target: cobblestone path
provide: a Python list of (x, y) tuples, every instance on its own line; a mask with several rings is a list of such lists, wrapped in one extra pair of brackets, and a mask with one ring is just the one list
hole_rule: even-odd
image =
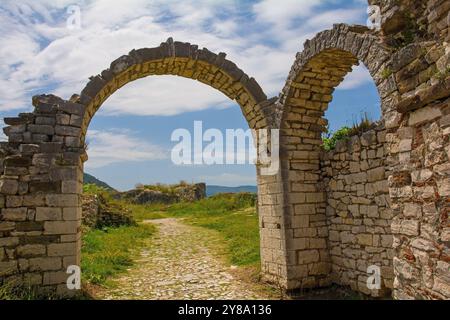
[(159, 232), (149, 240), (149, 245), (141, 253), (136, 262), (135, 266), (126, 273), (113, 280), (113, 288), (103, 289), (97, 292), (97, 298), (104, 299), (265, 299), (265, 293), (233, 276), (231, 271), (233, 267), (228, 266), (220, 256), (220, 241), (214, 232), (201, 228), (186, 225), (176, 219), (160, 219), (145, 222), (156, 224)]

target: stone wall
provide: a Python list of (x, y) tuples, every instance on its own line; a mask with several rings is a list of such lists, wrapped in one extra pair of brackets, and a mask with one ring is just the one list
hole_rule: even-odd
[[(329, 233), (328, 244), (331, 261), (331, 275), (333, 282), (343, 285), (350, 286), (353, 290), (360, 291), (373, 296), (382, 296), (388, 294), (393, 286), (393, 271), (392, 262), (393, 256), (391, 227), (392, 213), (390, 206), (389, 189), (387, 179), (390, 173), (386, 163), (385, 136), (386, 132), (382, 124), (364, 133), (360, 136), (356, 135), (347, 140), (339, 140), (334, 150), (324, 153), (321, 161), (323, 187), (327, 196), (326, 216)], [(367, 288), (368, 267), (373, 265), (380, 267), (382, 284), (381, 290), (371, 290)]]
[(116, 227), (126, 225), (135, 225), (136, 223), (129, 209), (119, 204), (111, 202), (106, 197), (101, 194), (84, 194), (81, 196), (82, 206), (82, 225), (89, 228), (96, 228), (100, 229), (104, 227)]
[(450, 193), (450, 168), (449, 164), (450, 148), (450, 98), (442, 101), (437, 101), (407, 114), (400, 123), (400, 129), (387, 135), (388, 149), (392, 151), (389, 160), (392, 164), (393, 173), (389, 178), (390, 194), (394, 216), (391, 228), (394, 235), (393, 245), (395, 252), (393, 261), (396, 278), (394, 284), (395, 289), (394, 296), (399, 299), (445, 299), (450, 297), (450, 226), (448, 218)]
[(158, 203), (163, 203), (167, 204), (181, 202), (191, 202), (200, 200), (206, 197), (206, 183), (198, 183), (196, 184), (186, 184), (162, 186), (161, 187), (155, 186), (150, 186), (150, 188), (143, 187), (123, 192), (113, 194), (113, 198), (122, 198), (137, 204)]
[(420, 39), (425, 40), (449, 40), (449, 31), (448, 26), (450, 19), (449, 14), (450, 5), (447, 0), (368, 0), (369, 4), (378, 5), (381, 9), (381, 23), (382, 33), (385, 38), (384, 40), (391, 45), (397, 46)]

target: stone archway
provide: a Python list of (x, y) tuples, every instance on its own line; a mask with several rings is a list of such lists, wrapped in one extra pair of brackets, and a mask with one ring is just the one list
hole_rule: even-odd
[[(344, 219), (336, 213), (336, 200), (332, 200), (333, 191), (327, 190), (328, 186), (325, 182), (325, 170), (329, 169), (331, 178), (335, 184), (338, 175), (343, 175), (347, 158), (339, 157), (341, 171), (335, 172), (323, 164), (322, 133), (326, 130), (327, 120), (323, 117), (332, 99), (333, 92), (355, 65), (362, 61), (368, 69), (374, 80), (382, 100), (383, 121), (387, 112), (392, 111), (392, 107), (389, 103), (396, 82), (392, 79), (382, 77), (383, 70), (387, 69), (389, 64), (390, 51), (378, 43), (377, 39), (366, 28), (343, 25), (335, 25), (333, 29), (322, 32), (305, 43), (304, 51), (298, 55), (282, 92), (279, 103), (284, 106), (281, 122), (281, 143), (283, 150), (281, 161), (285, 202), (287, 245), (287, 253), (290, 258), (288, 264), (288, 288), (306, 288), (327, 286), (334, 282), (351, 286), (355, 289), (371, 294), (370, 290), (364, 290), (366, 285), (358, 287), (358, 275), (367, 277), (367, 273), (357, 268), (357, 261), (364, 256), (368, 262), (373, 255), (364, 251), (364, 246), (369, 243), (358, 243), (359, 238), (372, 236), (358, 212), (359, 219), (351, 213), (347, 216), (348, 208), (359, 207), (360, 198), (353, 199), (349, 184), (359, 182), (363, 190), (367, 182), (366, 171), (355, 170), (355, 174), (365, 175), (360, 180), (350, 181), (353, 176), (348, 174), (341, 188), (337, 189), (348, 199), (340, 204)], [(364, 170), (380, 170), (382, 176), (376, 179), (385, 182), (385, 193), (387, 193), (387, 170), (384, 163), (374, 162)], [(358, 157), (360, 150), (350, 150), (347, 157), (353, 155), (355, 165), (362, 160)], [(376, 205), (375, 201), (367, 200), (369, 196), (366, 195), (365, 208)], [(359, 225), (361, 229), (354, 233), (343, 231)], [(393, 274), (392, 270), (388, 270), (387, 275), (391, 288)], [(349, 279), (343, 280), (342, 272), (354, 275)], [(347, 256), (340, 251), (347, 249), (353, 251)], [(390, 235), (390, 231), (382, 229), (381, 233)], [(378, 144), (376, 137), (370, 144)], [(391, 247), (392, 242), (385, 245), (386, 249)], [(386, 219), (385, 224), (390, 225), (390, 219)], [(362, 250), (358, 252), (357, 246), (363, 246)], [(331, 207), (329, 201), (333, 201)]]
[[(272, 111), (268, 108), (274, 99), (268, 100), (258, 83), (225, 57), (224, 53), (216, 54), (188, 43), (175, 42), (170, 38), (158, 47), (134, 50), (112, 62), (110, 68), (93, 77), (79, 95), (74, 95), (67, 101), (53, 95), (33, 96), (34, 113), (21, 114), (15, 118), (6, 118), (5, 123), (9, 125), (5, 130), (10, 142), (3, 145), (1, 189), (2, 217), (1, 227), (2, 237), (0, 241), (2, 253), (0, 265), (0, 279), (17, 279), (31, 285), (39, 285), (42, 289), (70, 295), (65, 284), (68, 276), (66, 270), (68, 265), (80, 265), (81, 235), (80, 231), (81, 217), (80, 195), (82, 191), (83, 164), (87, 159), (84, 140), (90, 121), (105, 100), (119, 88), (134, 80), (152, 75), (176, 75), (200, 81), (220, 91), (239, 104), (251, 129), (267, 128)], [(268, 243), (272, 242), (270, 228), (266, 226), (261, 232)]]
[[(442, 120), (448, 115), (450, 86), (448, 76), (449, 46), (439, 41), (413, 43), (399, 49), (383, 43), (378, 34), (362, 26), (350, 26), (341, 24), (318, 34), (304, 44), (304, 51), (298, 54), (277, 104), (281, 110), (281, 176), (279, 186), (282, 191), (285, 244), (287, 289), (312, 288), (338, 283), (373, 296), (382, 296), (392, 290), (394, 298), (405, 299), (443, 299), (450, 294), (448, 282), (448, 230), (447, 206), (449, 185), (447, 166), (449, 160), (447, 138), (449, 124)], [(342, 143), (333, 154), (325, 154), (321, 148), (321, 135), (327, 122), (323, 117), (336, 87), (360, 60), (368, 69), (376, 85), (381, 99), (382, 125), (360, 137), (352, 137), (348, 144)], [(366, 282), (370, 265), (378, 266), (381, 274), (381, 289), (369, 289)], [(373, 163), (366, 165), (368, 155)]]

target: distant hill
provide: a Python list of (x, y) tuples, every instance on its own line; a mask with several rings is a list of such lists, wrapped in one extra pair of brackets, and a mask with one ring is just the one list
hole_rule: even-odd
[(116, 191), (115, 189), (110, 186), (106, 183), (87, 173), (84, 173), (84, 184), (93, 184), (107, 189), (112, 191)]
[(245, 186), (231, 187), (212, 185), (207, 185), (206, 188), (206, 193), (207, 197), (211, 196), (218, 193), (234, 193), (245, 192), (256, 193), (257, 191), (257, 187), (255, 186)]

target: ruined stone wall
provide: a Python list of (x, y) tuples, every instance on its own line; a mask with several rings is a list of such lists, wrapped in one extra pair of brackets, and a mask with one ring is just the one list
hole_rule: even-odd
[[(382, 124), (360, 135), (356, 135), (347, 140), (338, 141), (335, 149), (328, 152), (324, 151), (321, 164), (323, 187), (327, 196), (326, 213), (329, 233), (328, 244), (331, 261), (331, 278), (334, 283), (349, 286), (354, 290), (375, 296), (383, 296), (389, 293), (393, 285), (393, 272), (392, 261), (393, 255), (391, 230), (392, 214), (390, 207), (389, 191), (387, 179), (389, 172), (386, 162), (385, 136), (386, 132)], [(371, 290), (367, 288), (368, 267), (374, 265), (380, 268), (382, 284), (381, 290)]]
[[(420, 2), (416, 1), (402, 1), (396, 6), (390, 2), (384, 10), (398, 11), (411, 15), (415, 27), (419, 26), (421, 32), (415, 33), (410, 42), (395, 48), (387, 74), (392, 74), (397, 88), (395, 100), (396, 110), (387, 122), (386, 147), (388, 151), (387, 161), (393, 173), (388, 178), (392, 212), (394, 216), (391, 227), (393, 238), (394, 257), (393, 262), (395, 278), (394, 285), (394, 297), (398, 299), (448, 299), (450, 295), (450, 267), (448, 206), (450, 193), (449, 170), (449, 150), (450, 74), (449, 15), (450, 5), (448, 1), (434, 0)], [(383, 27), (382, 39), (389, 45), (389, 39), (394, 35), (411, 31), (410, 26), (406, 27), (397, 26), (388, 32)], [(382, 25), (390, 25), (395, 19), (387, 15)], [(425, 10), (420, 9), (422, 5), (426, 6)]]
[(392, 208), (395, 216), (391, 227), (394, 235), (393, 246), (395, 253), (393, 261), (396, 279), (394, 284), (395, 288), (394, 296), (399, 299), (445, 299), (450, 297), (450, 252), (449, 248), (450, 234), (450, 225), (448, 219), (450, 192), (450, 167), (449, 163), (450, 149), (450, 98), (442, 101), (437, 101), (405, 115), (397, 131), (387, 135), (392, 158), (388, 160), (394, 161), (393, 174), (389, 177), (390, 195), (392, 202)]
[(117, 199), (127, 199), (127, 200), (137, 204), (161, 203), (170, 204), (168, 203), (187, 202), (191, 202), (200, 200), (206, 197), (206, 183), (189, 184), (184, 184), (163, 186), (158, 189), (158, 186), (147, 188), (145, 186), (127, 191), (114, 193), (113, 197)]
[(450, 19), (449, 13), (450, 5), (447, 0), (368, 0), (369, 4), (379, 6), (381, 10), (381, 30), (386, 42), (393, 46), (403, 46), (414, 41), (423, 40), (449, 40), (449, 31), (448, 27)]

